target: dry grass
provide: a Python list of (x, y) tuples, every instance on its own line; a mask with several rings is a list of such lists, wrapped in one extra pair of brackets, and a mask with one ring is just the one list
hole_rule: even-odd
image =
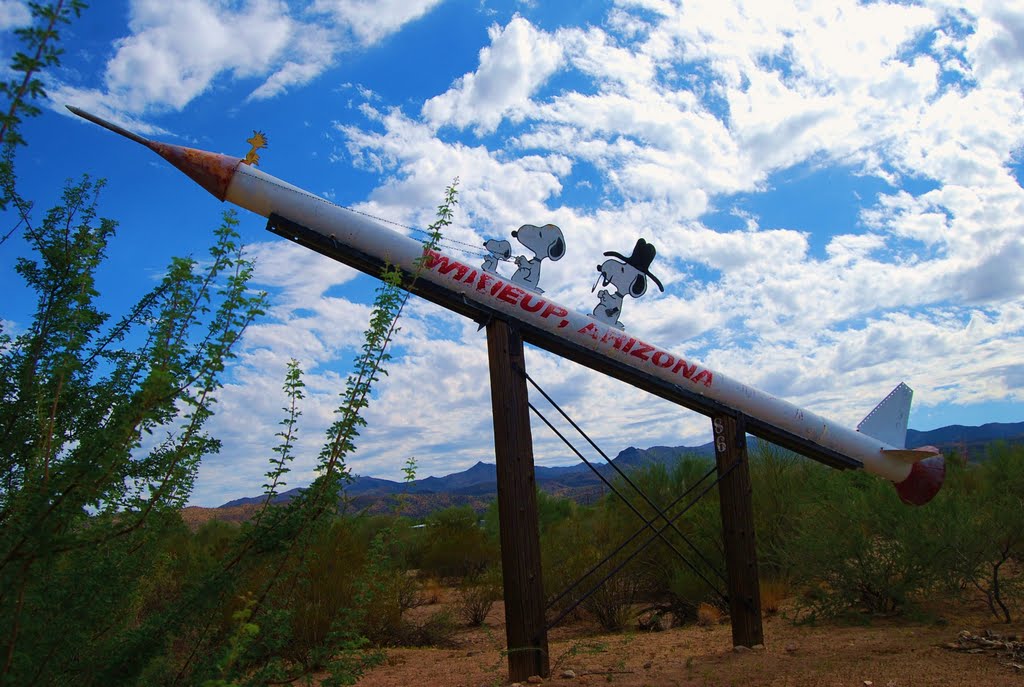
[(697, 624), (702, 627), (708, 627), (721, 623), (725, 617), (722, 610), (716, 606), (706, 603), (702, 603), (698, 606), (697, 613)]
[(762, 614), (765, 616), (771, 616), (778, 613), (784, 601), (792, 595), (789, 584), (784, 580), (762, 580), (760, 583), (760, 598)]
[(441, 603), (444, 598), (444, 588), (439, 580), (435, 577), (430, 577), (423, 582), (420, 588), (420, 594), (425, 604), (436, 604)]

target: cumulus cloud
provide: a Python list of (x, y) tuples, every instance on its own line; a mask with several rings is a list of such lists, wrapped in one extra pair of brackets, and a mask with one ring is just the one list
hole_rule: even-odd
[(562, 60), (562, 47), (552, 37), (536, 29), (522, 17), (516, 16), (504, 27), (492, 26), (488, 33), (492, 44), (480, 51), (480, 63), (477, 71), (461, 76), (453, 88), (443, 94), (430, 99), (423, 105), (423, 116), (437, 127), (448, 123), (462, 128), (473, 123), (480, 132), (492, 132), (506, 115), (518, 120), (524, 116), (524, 110), (530, 106), (530, 97), (558, 68)]
[(268, 68), (289, 43), (294, 27), (283, 5), (272, 0), (254, 0), (237, 11), (198, 0), (192, 0), (171, 4), (150, 0), (136, 0), (129, 27), (133, 34), (115, 43), (115, 56), (107, 63), (106, 82), (111, 90), (121, 95), (128, 110), (137, 112), (151, 106), (179, 109), (208, 88), (216, 74), (227, 72), (239, 77), (258, 75)]
[[(584, 250), (613, 239), (615, 231), (594, 226), (650, 226), (668, 260), (675, 254), (722, 272), (721, 280), (686, 289), (686, 302), (712, 326), (736, 319), (757, 336), (792, 342), (785, 328), (848, 328), (851, 323), (870, 324), (890, 310), (966, 300), (1019, 299), (1023, 290), (1012, 273), (993, 279), (991, 269), (1009, 264), (1019, 252), (1021, 188), (1007, 175), (1006, 164), (1022, 139), (1020, 94), (1004, 91), (993, 75), (989, 85), (964, 92), (940, 80), (940, 55), (917, 46), (947, 21), (946, 7), (844, 2), (834, 7), (804, 9), (760, 3), (621, 3), (614, 16), (619, 33), (599, 28), (546, 34), (533, 27), (539, 44), (559, 43), (567, 58), (557, 69), (577, 69), (594, 86), (587, 93), (563, 90), (514, 113), (502, 107), (465, 106), (478, 78), (486, 77), (507, 33), (528, 31), (522, 16), (491, 34), (492, 46), (482, 51), (478, 70), (461, 78), (448, 92), (429, 101), (422, 114), (432, 123), (448, 122), (492, 132), (502, 120), (524, 123), (508, 142), (530, 151), (545, 150), (596, 165), (606, 182), (634, 202), (615, 211), (559, 208), (556, 195), (546, 195), (553, 214), (567, 215), (576, 230), (601, 236), (597, 242), (584, 238)], [(809, 255), (806, 236), (783, 228), (759, 227), (725, 234), (693, 222), (714, 200), (741, 191), (758, 193), (773, 172), (809, 162), (817, 166), (837, 165), (899, 183), (899, 175), (933, 178), (941, 187), (919, 197), (902, 190), (863, 204), (867, 233), (833, 237), (821, 258)], [(456, 149), (433, 138), (434, 151), (407, 149), (406, 159), (389, 158), (387, 167), (403, 178), (423, 159)], [(376, 153), (398, 139), (388, 133), (372, 138), (355, 136), (349, 140), (363, 154)], [(628, 305), (646, 317), (671, 310), (669, 298)], [(1003, 33), (972, 39), (994, 51), (1012, 49)], [(706, 83), (688, 82), (679, 75), (703, 64)], [(653, 22), (629, 12), (639, 5), (656, 13)], [(679, 334), (705, 331), (689, 317)], [(1001, 27), (1016, 20), (989, 6)], [(564, 269), (587, 270), (582, 260)], [(972, 65), (980, 58), (980, 47), (973, 48)], [(524, 65), (521, 79), (533, 73)]]
[[(448, 89), (406, 110), (375, 100), (336, 128), (351, 161), (380, 179), (359, 209), (413, 226), (428, 224), (445, 182), (460, 175), (462, 202), (446, 248), (473, 262), (484, 238), (505, 237), (522, 222), (560, 224), (567, 238), (566, 258), (544, 266), (543, 286), (555, 299), (586, 313), (594, 307), (593, 277), (605, 250), (627, 253), (639, 235), (658, 245), (654, 271), (669, 288), (626, 303), (623, 321), (642, 336), (744, 381), (853, 426), (901, 379), (914, 386), (921, 406), (1023, 400), (1019, 352), (1024, 341), (1024, 282), (1017, 267), (1024, 259), (1024, 192), (1010, 168), (1024, 143), (1020, 33), (1024, 12), (1000, 2), (860, 3), (848, 0), (828, 5), (709, 0), (682, 3), (620, 0), (603, 24), (546, 31), (521, 14), (491, 28), (474, 70), (455, 78)], [(471, 324), (426, 303), (411, 306), (397, 357), (375, 400), (353, 464), (360, 473), (394, 477), (405, 458), (416, 455), (425, 474), (445, 474), (490, 457), (489, 397), (483, 335)], [(537, 350), (529, 352), (528, 367), (610, 453), (633, 446), (707, 442), (707, 420)], [(283, 351), (319, 363), (356, 342), (358, 305), (328, 299), (311, 278), (284, 285), (277, 324), (255, 332), (248, 354), (252, 370), (284, 368)], [(857, 200), (854, 223), (837, 233), (822, 228), (831, 218), (796, 227), (764, 221), (740, 208), (740, 229), (718, 229), (707, 215), (773, 192), (781, 172), (796, 168), (833, 171), (850, 180), (871, 179), (876, 190)], [(542, 425), (533, 425), (540, 464), (573, 462)], [(317, 327), (293, 306), (314, 299)], [(285, 342), (279, 323), (295, 324), (300, 334)], [(315, 411), (325, 426), (330, 416), (326, 394)], [(355, 16), (365, 6), (347, 2), (337, 16)], [(322, 390), (340, 382), (325, 372), (316, 381)], [(585, 200), (568, 200), (569, 189), (587, 188)], [(578, 179), (580, 169), (593, 170), (595, 177)]]
[[(180, 110), (216, 85), (218, 80), (260, 80), (248, 96), (252, 100), (268, 99), (313, 80), (331, 66), (340, 52), (369, 46), (428, 12), (439, 0), (368, 2), (361, 0), (319, 0), (311, 5), (283, 0), (244, 0), (240, 2), (190, 0), (168, 3), (157, 0), (131, 0), (129, 34), (115, 41), (113, 55), (107, 63), (101, 88), (85, 88), (69, 82), (54, 83), (50, 90), (56, 102), (75, 102), (118, 123), (131, 124), (142, 133), (157, 133), (161, 130), (145, 121), (145, 115), (170, 110)], [(0, 6), (0, 22), (17, 15), (19, 4), (8, 2)]]
[(26, 3), (21, 0), (0, 0), (0, 31), (2, 31), (27, 25), (31, 20), (31, 14)]
[(368, 45), (376, 42), (395, 31), (402, 26), (423, 16), (438, 4), (441, 0), (316, 0), (313, 4), (312, 12), (332, 15), (338, 24), (356, 36), (361, 44)]

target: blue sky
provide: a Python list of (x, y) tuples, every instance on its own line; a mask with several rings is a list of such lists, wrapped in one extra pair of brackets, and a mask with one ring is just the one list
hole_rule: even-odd
[[(568, 247), (565, 260), (545, 264), (543, 289), (583, 313), (594, 309), (593, 272), (604, 251), (628, 252), (641, 235), (659, 248), (652, 270), (667, 287), (626, 303), (622, 319), (632, 333), (852, 427), (901, 380), (916, 389), (912, 428), (1024, 420), (1024, 192), (1021, 187), (1024, 134), (1024, 4), (1014, 2), (809, 3), (807, 8), (761, 0), (630, 0), (584, 3), (475, 0), (103, 0), (65, 31), (63, 65), (46, 77), (52, 107), (24, 127), (29, 146), (18, 157), (23, 191), (45, 209), (66, 179), (84, 173), (107, 179), (100, 212), (121, 224), (100, 283), (108, 310), (119, 313), (158, 276), (172, 255), (203, 254), (224, 207), (152, 153), (65, 113), (71, 103), (159, 140), (242, 156), (254, 128), (268, 133), (261, 169), (333, 201), (411, 226), (427, 225), (448, 181), (459, 175), (461, 202), (450, 238), (477, 245), (526, 223), (560, 225)], [(374, 281), (264, 232), (264, 219), (242, 212), (241, 232), (258, 262), (257, 279), (274, 297), (269, 314), (247, 333), (211, 425), (225, 449), (203, 463), (192, 501), (207, 506), (259, 492), (283, 403), (280, 388), (288, 358), (297, 358), (308, 373), (302, 448), (289, 486), (305, 484), (368, 315)], [(408, 456), (416, 456), (421, 476), (447, 474), (493, 458), (485, 343), (475, 326), (428, 304), (412, 304), (389, 375), (380, 387), (351, 466), (358, 473), (397, 479)], [(545, 354), (529, 351), (530, 370), (611, 455), (628, 446), (699, 444), (711, 439), (707, 419)], [(10, 267), (24, 245), (8, 242), (0, 255), (5, 329), (22, 327), (33, 306)], [(534, 429), (538, 464), (571, 464), (572, 456), (539, 423)], [(28, 16), (19, 0), (0, 0), (0, 44), (9, 55), (13, 28)]]

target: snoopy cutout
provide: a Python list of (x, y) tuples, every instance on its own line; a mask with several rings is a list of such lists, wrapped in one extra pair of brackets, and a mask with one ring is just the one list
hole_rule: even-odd
[(499, 260), (507, 260), (511, 254), (511, 243), (505, 240), (489, 239), (483, 244), (488, 253), (482, 265), (483, 270), (493, 273), (497, 273), (497, 265)]
[(663, 284), (648, 270), (656, 254), (656, 248), (641, 237), (637, 242), (630, 256), (626, 257), (616, 252), (610, 251), (603, 254), (619, 259), (610, 259), (597, 266), (599, 276), (593, 287), (592, 292), (601, 281), (603, 286), (614, 285), (616, 289), (615, 294), (604, 288), (598, 292), (599, 303), (594, 309), (591, 316), (599, 321), (624, 330), (624, 326), (619, 320), (625, 294), (638, 298), (646, 293), (648, 276), (664, 292)]
[(542, 227), (526, 224), (511, 232), (513, 237), (534, 253), (536, 257), (529, 259), (522, 255), (516, 257), (515, 261), (518, 268), (511, 278), (512, 282), (540, 294), (544, 291), (538, 287), (541, 269), (541, 264), (544, 259), (559, 261), (565, 254), (565, 243), (561, 229), (554, 224), (547, 224)]

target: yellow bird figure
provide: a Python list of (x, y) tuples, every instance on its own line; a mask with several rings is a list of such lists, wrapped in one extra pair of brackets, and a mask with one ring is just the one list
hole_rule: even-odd
[(265, 133), (254, 130), (252, 136), (246, 140), (252, 147), (243, 159), (242, 162), (249, 165), (258, 166), (259, 160), (259, 156), (256, 151), (267, 147), (267, 139)]

